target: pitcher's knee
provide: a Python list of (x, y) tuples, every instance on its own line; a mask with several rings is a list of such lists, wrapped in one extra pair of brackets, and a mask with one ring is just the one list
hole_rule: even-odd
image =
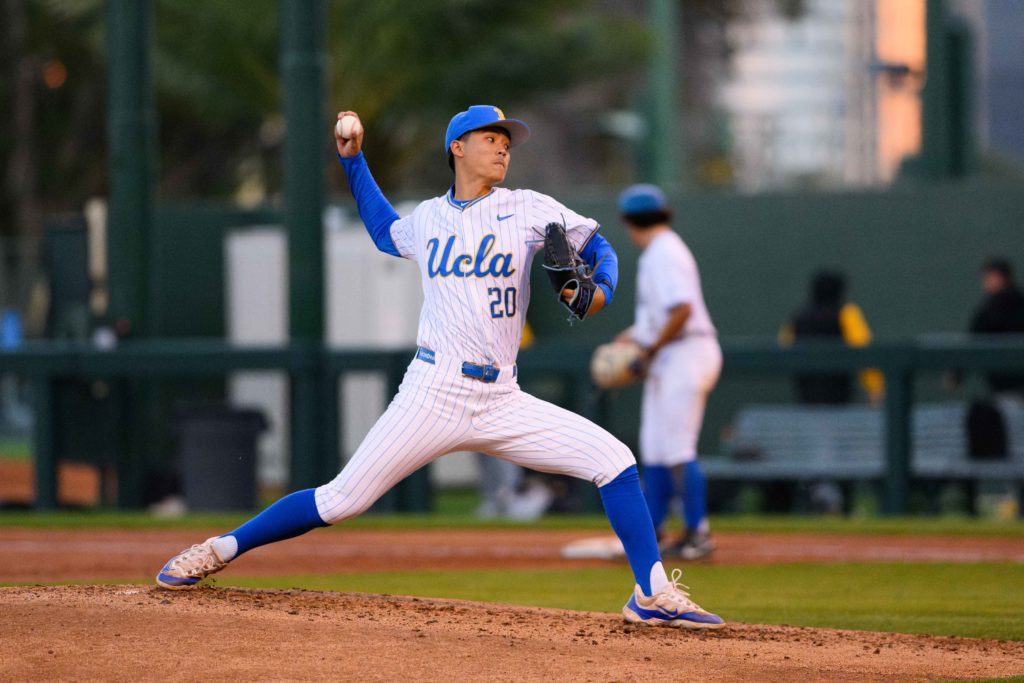
[(608, 449), (603, 460), (603, 467), (594, 480), (595, 484), (600, 487), (612, 481), (625, 470), (637, 464), (632, 451), (621, 441), (615, 440)]
[(367, 510), (377, 498), (368, 491), (356, 493), (348, 491), (344, 485), (337, 485), (336, 480), (317, 488), (315, 494), (318, 513), (326, 524), (335, 524), (358, 516)]

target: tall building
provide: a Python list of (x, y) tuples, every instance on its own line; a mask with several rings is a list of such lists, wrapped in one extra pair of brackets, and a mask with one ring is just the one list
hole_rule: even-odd
[(977, 119), (980, 132), (980, 143), (984, 153), (997, 162), (1014, 164), (1018, 169), (1024, 166), (1024, 127), (1020, 123), (1024, 107), (1024, 52), (1021, 48), (1021, 37), (1024, 33), (1024, 3), (1019, 0), (986, 0), (982, 3), (961, 0), (956, 9), (973, 9), (976, 14), (980, 14), (972, 24), (975, 29), (979, 87)]
[(806, 0), (801, 13), (794, 17), (782, 16), (775, 0), (752, 0), (749, 17), (732, 25), (731, 43), (736, 46), (730, 77), (721, 90), (722, 106), (729, 113), (735, 181), (739, 189), (751, 191), (804, 187), (875, 186), (892, 180), (903, 157), (920, 149), (920, 102), (925, 44), (925, 0)]

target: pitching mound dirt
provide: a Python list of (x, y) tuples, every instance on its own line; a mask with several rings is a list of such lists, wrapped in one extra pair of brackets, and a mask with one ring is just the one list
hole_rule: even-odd
[(212, 680), (505, 681), (637, 681), (641, 680), (768, 681), (827, 680), (831, 681), (918, 680), (1004, 676), (1024, 671), (1024, 643), (941, 638), (775, 626), (733, 625), (719, 632), (695, 632), (625, 626), (616, 615), (359, 594), (205, 588), (190, 592), (171, 592), (137, 585), (105, 586), (20, 587), (0, 589), (0, 680)]

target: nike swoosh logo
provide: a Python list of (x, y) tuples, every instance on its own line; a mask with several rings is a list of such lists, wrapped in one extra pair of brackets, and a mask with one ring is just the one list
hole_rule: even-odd
[(634, 610), (643, 618), (661, 618), (676, 619), (683, 615), (683, 612), (670, 612), (658, 609), (652, 610), (641, 608), (638, 604)]
[(504, 216), (498, 215), (496, 219), (500, 222), (505, 220), (515, 215), (514, 212), (513, 214), (509, 214)]

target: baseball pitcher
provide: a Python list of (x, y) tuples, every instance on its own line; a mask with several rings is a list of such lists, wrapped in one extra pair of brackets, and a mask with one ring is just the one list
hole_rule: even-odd
[(582, 320), (611, 302), (617, 280), (617, 261), (610, 245), (597, 233), (599, 225), (540, 192), (499, 188), (508, 171), (512, 148), (528, 140), (529, 127), (492, 106), (476, 105), (453, 116), (445, 134), (444, 153), (455, 178), (445, 194), (420, 204), (409, 217), (400, 218), (374, 181), (361, 150), (364, 132), (355, 112), (340, 112), (335, 134), (340, 161), (370, 237), (381, 251), (417, 263), (424, 293), (416, 350), (396, 396), (338, 476), (325, 485), (287, 495), (236, 530), (195, 545), (172, 558), (159, 572), (156, 583), (170, 589), (190, 588), (248, 550), (358, 516), (401, 479), (449, 451), (478, 451), (540, 471), (576, 476), (597, 485), (610, 522), (625, 548), (637, 584), (623, 610), (626, 621), (676, 627), (718, 628), (724, 621), (696, 605), (679, 585), (679, 569), (669, 579), (663, 566), (633, 457), (628, 448), (606, 431), (576, 414), (522, 392), (518, 386), (516, 360), (530, 297), (530, 268), (534, 255), (541, 250), (558, 299), (573, 318)]

